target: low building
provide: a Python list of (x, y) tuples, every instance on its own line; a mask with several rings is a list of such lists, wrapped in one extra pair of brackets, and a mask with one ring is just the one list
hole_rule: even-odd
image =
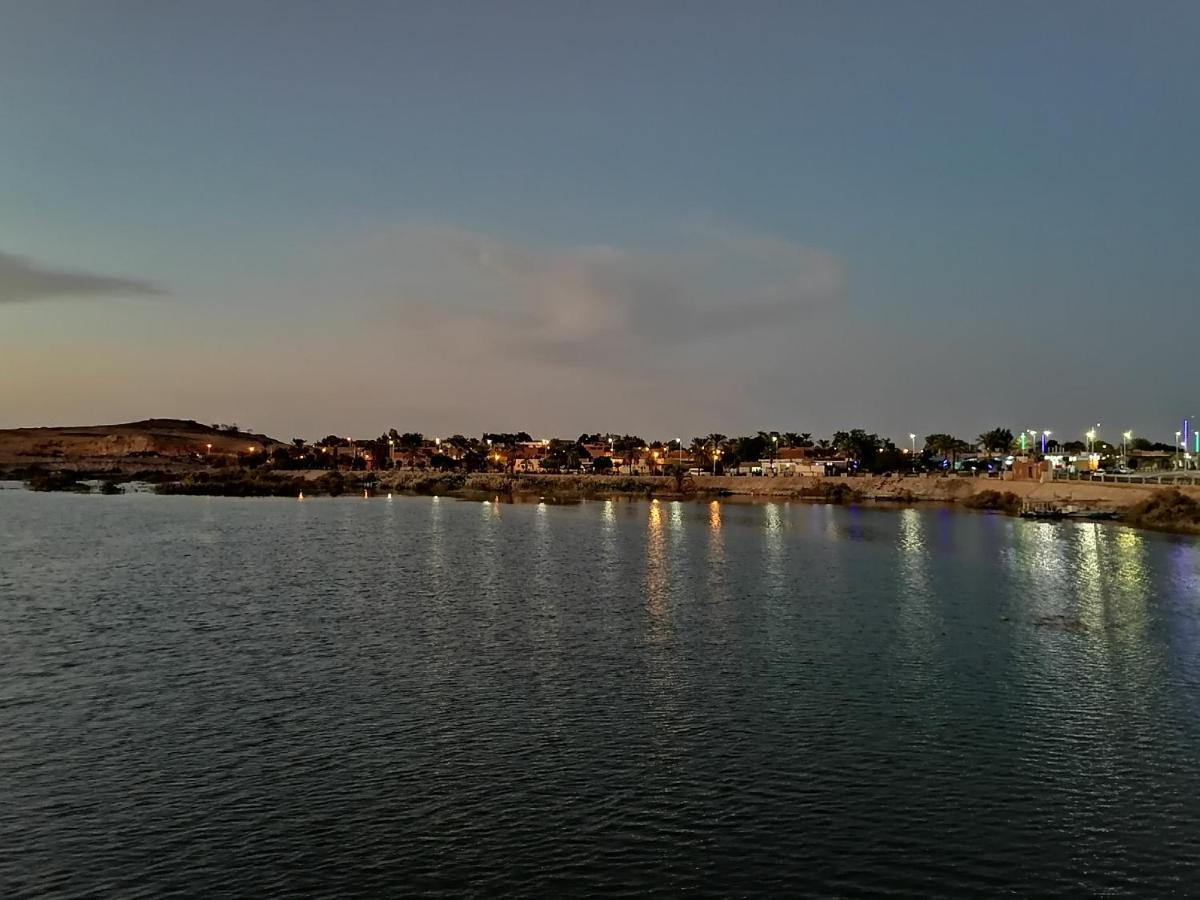
[(1048, 459), (1037, 460), (1026, 458), (1019, 458), (1014, 460), (1011, 467), (1012, 479), (1018, 481), (1042, 481), (1052, 471), (1052, 464)]
[(549, 452), (547, 440), (536, 442), (524, 442), (516, 446), (507, 457), (508, 463), (511, 467), (512, 471), (526, 473), (540, 472), (542, 467), (542, 460), (546, 458)]
[(812, 448), (802, 448), (787, 447), (781, 448), (768, 459), (759, 460), (758, 465), (764, 474), (785, 475), (810, 474), (814, 461)]

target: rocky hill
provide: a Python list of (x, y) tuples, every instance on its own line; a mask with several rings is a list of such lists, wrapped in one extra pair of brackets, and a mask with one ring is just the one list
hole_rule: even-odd
[(0, 467), (57, 466), (68, 468), (89, 468), (126, 467), (158, 468), (181, 464), (203, 463), (218, 458), (230, 459), (249, 452), (259, 452), (279, 446), (280, 442), (266, 435), (242, 431), (231, 427), (216, 427), (189, 420), (167, 419), (150, 419), (142, 421), (111, 425), (0, 429)]

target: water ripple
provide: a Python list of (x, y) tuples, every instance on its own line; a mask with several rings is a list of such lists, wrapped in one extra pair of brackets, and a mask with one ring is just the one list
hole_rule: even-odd
[(0, 499), (0, 890), (4, 897), (576, 896), (1185, 896), (1193, 894), (1200, 827), (1200, 661), (1197, 545), (1105, 526), (1045, 525), (931, 511), (846, 510), (795, 505), (592, 503), (575, 506), (505, 506), (417, 499), (295, 502), (146, 497), (55, 497), (8, 490)]

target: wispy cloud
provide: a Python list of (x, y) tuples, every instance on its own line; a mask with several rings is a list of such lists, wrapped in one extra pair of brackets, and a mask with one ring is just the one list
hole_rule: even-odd
[(0, 252), (0, 304), (25, 302), (56, 298), (119, 295), (155, 296), (166, 293), (161, 287), (147, 280), (111, 276), (52, 267), (36, 263), (26, 257)]
[(425, 332), (429, 342), (448, 349), (455, 346), (483, 356), (579, 366), (644, 366), (644, 362), (712, 340), (793, 331), (799, 324), (840, 307), (846, 296), (846, 278), (842, 262), (823, 250), (769, 237), (697, 225), (677, 233), (666, 247), (628, 248), (611, 246), (529, 247), (468, 230), (410, 226), (341, 243), (319, 276), (327, 295), (372, 306), (379, 322), (400, 321), (407, 332)]

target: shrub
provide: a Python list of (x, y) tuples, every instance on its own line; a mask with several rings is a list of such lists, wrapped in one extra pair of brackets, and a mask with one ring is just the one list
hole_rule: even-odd
[(982, 510), (999, 511), (1014, 514), (1021, 510), (1021, 498), (1011, 492), (1001, 492), (994, 490), (985, 490), (964, 499), (962, 504), (968, 508)]
[(1180, 528), (1191, 529), (1200, 528), (1200, 504), (1194, 499), (1175, 488), (1168, 488), (1157, 491), (1149, 497), (1131, 507), (1126, 513), (1125, 519), (1132, 524), (1145, 527), (1160, 528)]
[(40, 491), (69, 491), (86, 493), (91, 491), (89, 486), (80, 482), (78, 473), (69, 471), (57, 471), (55, 472), (33, 474), (26, 482), (26, 486), (31, 490)]

